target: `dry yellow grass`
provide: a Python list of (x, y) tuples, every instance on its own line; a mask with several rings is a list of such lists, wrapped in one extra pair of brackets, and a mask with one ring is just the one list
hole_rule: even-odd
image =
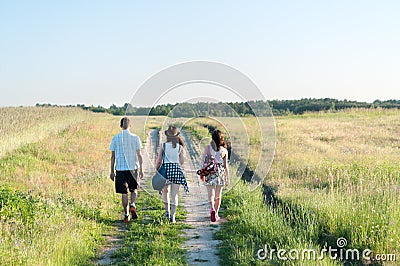
[[(0, 255), (4, 265), (20, 264), (25, 265), (67, 265), (86, 264), (92, 260), (107, 226), (101, 221), (109, 219), (120, 219), (118, 209), (117, 197), (114, 191), (113, 183), (109, 179), (109, 163), (110, 153), (108, 149), (111, 137), (119, 131), (119, 118), (107, 115), (82, 112), (76, 109), (62, 113), (71, 115), (67, 124), (57, 116), (47, 123), (56, 125), (47, 132), (47, 127), (42, 127), (43, 132), (37, 132), (41, 137), (39, 143), (37, 138), (32, 142), (13, 149), (11, 153), (0, 159), (0, 170), (3, 177), (0, 183), (2, 201), (0, 219), (1, 232)], [(72, 118), (75, 111), (78, 118)], [(11, 194), (8, 190), (17, 191)], [(34, 213), (34, 218), (29, 218)], [(14, 132), (10, 130), (9, 135)], [(58, 122), (62, 124), (57, 126)]]
[(0, 133), (2, 137), (0, 140), (0, 158), (8, 152), (20, 147), (26, 144), (39, 141), (47, 137), (52, 134), (59, 132), (67, 128), (71, 125), (88, 118), (90, 113), (77, 108), (51, 107), (5, 107), (0, 109)]
[[(109, 180), (110, 155), (109, 146), (113, 135), (121, 131), (119, 124), (121, 117), (85, 112), (78, 109), (38, 108), (7, 108), (8, 121), (16, 128), (30, 127), (36, 130), (25, 135), (6, 127), (3, 133), (15, 140), (24, 135), (24, 141), (16, 142), (5, 142), (9, 152), (0, 159), (0, 171), (2, 178), (0, 182), (0, 261), (5, 265), (95, 265), (94, 260), (106, 233), (110, 230), (117, 235), (116, 228), (110, 229), (110, 225), (122, 220), (123, 215), (119, 195), (115, 193), (114, 183)], [(160, 234), (176, 234), (176, 227), (164, 229), (161, 225), (156, 234), (151, 223), (148, 229), (142, 229), (142, 223), (138, 223), (141, 234), (148, 236), (149, 229), (157, 240), (153, 245), (160, 249), (165, 243), (169, 251), (179, 255), (173, 260), (182, 261), (183, 257), (177, 240), (167, 241), (160, 240)], [(146, 123), (147, 117), (133, 117), (131, 131), (137, 134), (145, 141), (147, 128), (159, 126), (163, 118), (151, 117)], [(168, 255), (161, 257), (156, 254), (153, 259), (148, 257), (147, 248), (155, 249), (147, 246), (140, 249), (134, 249), (139, 261), (147, 261), (152, 259), (157, 265), (162, 261), (169, 260)], [(149, 209), (154, 208), (159, 202), (151, 202), (152, 198), (143, 192), (139, 195), (138, 204), (152, 204)], [(34, 123), (28, 118), (33, 109), (36, 113)], [(170, 244), (176, 245), (172, 251)]]
[(397, 221), (400, 219), (400, 193), (398, 189), (400, 182), (400, 110), (379, 110), (352, 110), (336, 113), (313, 113), (300, 116), (284, 117), (277, 117), (277, 147), (275, 159), (270, 172), (265, 182), (276, 188), (278, 197), (287, 202), (297, 204), (303, 208), (316, 211), (325, 232), (337, 237), (343, 236), (348, 239), (349, 245), (359, 248), (370, 248), (377, 252), (394, 252), (400, 255), (400, 227)]
[[(229, 258), (235, 257), (236, 263), (254, 260), (255, 249), (264, 244), (272, 248), (296, 248), (299, 243), (304, 247), (313, 246), (318, 250), (329, 244), (333, 247), (340, 236), (348, 240), (346, 248), (371, 249), (374, 254), (400, 254), (400, 114), (400, 110), (374, 110), (356, 109), (333, 113), (310, 113), (296, 116), (276, 117), (276, 154), (271, 168), (264, 180), (265, 184), (274, 188), (280, 203), (274, 208), (252, 202), (260, 199), (243, 185), (232, 190), (232, 197), (227, 206), (231, 221), (226, 232), (223, 232), (224, 250)], [(241, 118), (246, 126), (248, 137), (243, 135), (232, 141), (233, 148), (242, 156), (249, 152), (250, 168), (261, 167), (266, 172), (269, 168), (268, 163), (254, 161), (259, 157), (260, 133), (255, 126), (255, 118)], [(226, 133), (232, 136), (241, 125), (231, 122), (228, 127), (234, 131)], [(316, 262), (315, 265), (330, 265), (336, 263), (328, 260)], [(243, 234), (252, 233), (252, 238), (244, 239)], [(278, 261), (288, 266), (291, 262)], [(242, 150), (243, 145), (250, 147)], [(237, 250), (242, 251), (236, 256)]]

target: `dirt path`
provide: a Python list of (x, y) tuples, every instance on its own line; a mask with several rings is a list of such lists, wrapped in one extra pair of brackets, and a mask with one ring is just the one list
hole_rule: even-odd
[[(187, 250), (187, 259), (189, 265), (219, 265), (219, 259), (217, 255), (217, 245), (219, 241), (213, 239), (213, 235), (219, 228), (220, 224), (224, 219), (214, 223), (210, 222), (210, 218), (206, 187), (199, 180), (196, 171), (199, 168), (202, 152), (196, 143), (192, 141), (189, 134), (183, 131), (182, 134), (185, 140), (186, 145), (186, 159), (183, 167), (185, 171), (190, 191), (187, 195), (181, 186), (179, 198), (180, 204), (187, 212), (185, 223), (192, 227), (185, 230), (186, 241), (182, 247)], [(144, 164), (143, 166), (144, 178), (141, 182), (141, 188), (152, 192), (151, 183), (151, 177), (154, 172), (154, 165), (160, 140), (159, 135), (157, 130), (151, 130), (148, 135), (147, 140), (144, 146), (143, 155)], [(123, 233), (126, 229), (123, 223), (116, 223), (116, 234), (112, 236), (106, 236), (106, 243), (103, 249), (101, 256), (96, 265), (108, 265), (116, 263), (112, 256), (117, 249), (122, 245), (123, 237)], [(144, 190), (138, 193), (146, 193)]]
[[(116, 263), (118, 259), (113, 257), (114, 253), (123, 245), (124, 234), (128, 231), (127, 226), (122, 220), (115, 222), (114, 227), (111, 234), (105, 236), (106, 240), (104, 245), (99, 253), (101, 254), (99, 258), (96, 262), (96, 265), (111, 265)], [(144, 150), (142, 154), (144, 162), (143, 166), (144, 178), (141, 182), (141, 188), (149, 191), (151, 188), (151, 176), (154, 171), (154, 165), (150, 162), (154, 162), (156, 157), (159, 143), (158, 131), (153, 130), (149, 132), (146, 143), (145, 143), (143, 148)], [(144, 191), (139, 191), (139, 193), (147, 193)]]
[[(187, 212), (185, 223), (191, 226), (191, 229), (186, 229), (185, 232), (186, 241), (183, 246), (188, 252), (187, 257), (189, 265), (219, 265), (219, 259), (217, 255), (217, 245), (219, 241), (213, 239), (213, 234), (219, 229), (220, 223), (224, 221), (222, 218), (219, 222), (211, 223), (210, 220), (209, 207), (206, 187), (200, 182), (196, 172), (199, 166), (203, 151), (201, 151), (197, 143), (193, 141), (189, 133), (182, 131), (181, 133), (184, 138), (186, 145), (186, 159), (183, 167), (186, 174), (188, 184), (190, 192), (186, 194), (181, 186), (179, 198), (180, 204)], [(154, 148), (160, 144), (158, 131), (151, 131), (149, 134), (149, 140), (146, 144), (147, 153), (151, 156), (147, 159), (154, 162), (158, 148)], [(149, 180), (143, 187), (151, 189)], [(161, 139), (165, 139), (162, 133)]]
[(223, 220), (214, 223), (210, 222), (210, 208), (208, 203), (207, 190), (196, 174), (197, 169), (199, 169), (201, 163), (201, 159), (203, 151), (191, 140), (189, 133), (182, 131), (182, 135), (184, 138), (187, 145), (187, 151), (186, 160), (183, 166), (185, 170), (190, 191), (190, 194), (185, 194), (182, 190), (180, 193), (184, 208), (187, 212), (185, 223), (191, 225), (192, 228), (186, 230), (187, 241), (185, 242), (184, 246), (188, 251), (188, 261), (189, 265), (219, 265), (219, 259), (217, 255), (217, 246), (219, 240), (213, 240), (213, 235), (219, 228), (220, 224)]
[(123, 242), (123, 234), (127, 231), (126, 227), (122, 222), (118, 222), (115, 226), (115, 230), (116, 230), (114, 235), (107, 235), (106, 238), (106, 242), (104, 246), (103, 246), (101, 250), (101, 254), (100, 258), (96, 261), (96, 265), (109, 265), (113, 264), (118, 260), (115, 258), (113, 258), (113, 253), (120, 248)]

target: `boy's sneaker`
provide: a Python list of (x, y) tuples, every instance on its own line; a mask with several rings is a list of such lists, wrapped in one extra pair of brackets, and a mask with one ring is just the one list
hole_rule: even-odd
[(172, 223), (176, 223), (175, 215), (174, 215), (170, 217), (170, 222)]
[(210, 212), (210, 216), (211, 222), (216, 222), (216, 213), (214, 209), (213, 208)]
[(125, 213), (124, 222), (126, 223), (130, 222), (130, 216), (126, 214)]
[(132, 205), (130, 205), (130, 210), (132, 218), (132, 219), (136, 219), (138, 218), (135, 205), (130, 204)]
[(165, 213), (165, 218), (170, 219), (170, 215), (168, 211)]

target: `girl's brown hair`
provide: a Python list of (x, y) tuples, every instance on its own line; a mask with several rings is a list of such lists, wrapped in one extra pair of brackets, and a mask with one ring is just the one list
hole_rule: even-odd
[(218, 131), (217, 129), (212, 132), (212, 139), (211, 144), (212, 148), (216, 151), (220, 151), (219, 150), (221, 146), (225, 148), (227, 148), (227, 145), (224, 138), (223, 134), (219, 129)]
[(183, 139), (180, 135), (180, 133), (179, 129), (174, 126), (169, 126), (167, 130), (166, 129), (165, 134), (167, 137), (167, 142), (172, 142), (172, 147), (175, 148), (176, 148), (176, 144), (179, 143), (183, 148), (185, 145)]

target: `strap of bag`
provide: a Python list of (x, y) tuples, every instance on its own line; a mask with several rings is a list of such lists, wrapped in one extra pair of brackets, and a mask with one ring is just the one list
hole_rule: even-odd
[(203, 165), (207, 162), (206, 161), (207, 156), (210, 156), (211, 154), (210, 150), (210, 146), (209, 144), (206, 148), (206, 155), (204, 156)]
[(164, 163), (165, 155), (165, 143), (163, 143), (163, 147), (162, 156), (162, 163)]
[[(211, 151), (211, 145), (208, 145), (207, 154), (208, 156), (212, 156)], [(218, 164), (217, 159), (216, 161), (216, 157), (214, 154), (213, 159), (214, 164)]]

